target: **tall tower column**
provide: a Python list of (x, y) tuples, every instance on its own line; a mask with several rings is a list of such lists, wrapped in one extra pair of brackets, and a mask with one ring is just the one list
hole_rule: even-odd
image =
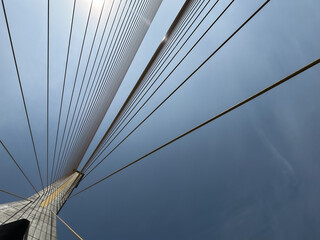
[(11, 240), (10, 234), (17, 234), (12, 236), (16, 236), (18, 233), (18, 229), (23, 232), (24, 226), (27, 226), (21, 239), (26, 240), (53, 240), (57, 239), (56, 226), (56, 216), (59, 212), (74, 189), (80, 181), (83, 175), (78, 172), (74, 172), (68, 177), (58, 180), (44, 189), (33, 195), (25, 200), (8, 203), (0, 205), (0, 240)]

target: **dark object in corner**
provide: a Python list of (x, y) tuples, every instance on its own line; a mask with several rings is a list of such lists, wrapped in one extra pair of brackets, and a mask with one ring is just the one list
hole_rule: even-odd
[(9, 223), (5, 224), (0, 226), (0, 240), (24, 240), (26, 236), (28, 231), (27, 232), (30, 222), (30, 221), (26, 219), (22, 219)]

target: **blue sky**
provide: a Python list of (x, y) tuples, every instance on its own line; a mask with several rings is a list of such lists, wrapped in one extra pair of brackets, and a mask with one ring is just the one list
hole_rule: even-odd
[[(317, 185), (319, 181), (320, 105), (319, 66), (316, 66), (279, 87), (180, 140), (93, 188), (69, 200), (61, 212), (61, 217), (67, 222), (85, 239), (309, 239), (316, 239), (320, 237), (319, 225), (320, 221), (319, 203), (320, 195)], [(313, 61), (320, 57), (320, 2), (315, 0), (297, 1), (282, 0), (270, 2), (250, 23), (198, 72), (106, 161), (80, 185), (79, 190), (198, 124)], [(46, 2), (37, 0), (25, 1), (6, 1), (8, 18), (11, 26), (21, 76), (42, 170), (45, 170), (45, 141), (46, 133), (45, 116)], [(6, 144), (33, 182), (40, 187), (16, 76), (2, 11), (0, 17), (0, 137)], [(131, 128), (141, 120), (181, 82), (253, 12), (261, 5), (264, 1), (240, 0), (235, 2), (229, 10), (137, 117)], [(135, 83), (184, 2), (164, 0), (118, 92), (89, 149), (90, 153)], [(62, 79), (72, 2), (59, 0), (52, 4), (51, 86), (51, 133), (55, 129)], [(32, 190), (25, 182), (2, 148), (0, 150), (1, 163), (0, 188), (25, 196), (32, 194)], [(89, 0), (79, 0), (80, 7), (76, 17), (76, 39), (81, 39)], [(220, 1), (217, 8), (190, 41), (188, 48), (193, 43), (229, 1)], [(58, 224), (58, 235), (60, 239), (73, 239), (72, 235), (64, 226)], [(78, 40), (71, 52), (71, 61), (76, 62)], [(0, 202), (16, 200), (1, 193)], [(75, 66), (70, 66), (70, 72), (74, 71)], [(72, 86), (67, 84), (68, 92)]]

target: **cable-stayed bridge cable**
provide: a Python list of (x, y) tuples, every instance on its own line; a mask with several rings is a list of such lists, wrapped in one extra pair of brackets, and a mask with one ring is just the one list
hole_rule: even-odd
[(35, 192), (36, 193), (38, 194), (38, 192), (27, 176), (20, 166), (9, 151), (2, 141), (0, 139), (0, 143), (6, 151), (15, 164), (23, 175), (27, 181), (33, 189)]
[(79, 71), (80, 64), (83, 52), (85, 42), (87, 34), (88, 27), (92, 10), (93, 0), (91, 0), (89, 11), (87, 19), (86, 24), (84, 35), (82, 41), (80, 53), (77, 66), (76, 72), (73, 84), (72, 91), (69, 103), (66, 119), (64, 126), (62, 137), (60, 145), (59, 152), (58, 156), (57, 161), (61, 163), (60, 158), (62, 146), (64, 141), (65, 133), (67, 127), (70, 111), (71, 106), (75, 89), (76, 84)]
[(2, 192), (15, 197), (25, 200), (30, 201), (32, 201), (28, 199), (18, 195), (10, 192), (3, 189), (0, 189), (0, 192)]
[[(106, 133), (95, 150), (95, 151), (91, 156), (88, 161), (90, 162), (91, 160), (91, 163), (83, 168), (82, 171), (84, 171), (86, 167), (90, 167), (102, 153), (114, 140), (128, 124), (133, 118), (141, 109), (146, 103), (154, 94), (168, 78), (170, 76), (167, 76), (163, 82), (160, 85), (145, 102), (126, 124), (121, 129), (111, 141), (106, 145), (106, 144), (111, 138), (119, 128), (121, 125), (127, 118), (133, 110), (140, 102), (147, 92), (153, 85), (175, 57), (183, 47), (189, 39), (201, 24), (203, 20), (207, 17), (211, 10), (215, 7), (218, 2), (217, 0), (212, 7), (211, 7), (207, 13), (198, 24), (192, 32), (180, 47), (158, 76), (158, 77), (154, 79), (152, 84), (151, 85), (143, 95), (131, 109), (131, 111), (129, 106), (128, 110), (125, 114), (127, 113), (127, 115), (122, 115), (126, 117), (124, 117), (119, 119), (119, 124), (115, 126), (114, 130), (108, 135), (108, 134), (110, 130), (108, 130), (113, 128), (110, 126)], [(197, 41), (197, 42), (193, 47), (187, 54), (189, 54), (189, 53), (201, 39)], [(183, 60), (186, 56), (185, 54), (185, 57), (177, 64), (179, 65)], [(103, 140), (105, 142), (102, 144)], [(202, 38), (206, 33), (201, 37)], [(116, 118), (115, 120), (112, 122), (115, 122)], [(174, 70), (176, 69), (175, 67)]]
[[(186, 1), (173, 22), (166, 34), (167, 38), (164, 38), (153, 55), (146, 68), (147, 69), (150, 69), (152, 65), (157, 59), (159, 55), (163, 49), (166, 45), (165, 44), (172, 33), (174, 34), (173, 30), (177, 27), (180, 22), (180, 21), (184, 15), (188, 10), (192, 2), (193, 1)], [(143, 78), (147, 73), (146, 69), (142, 74), (142, 78), (141, 76), (138, 81), (135, 85), (133, 89), (130, 93), (124, 104), (122, 106), (115, 119), (117, 119), (120, 114), (123, 110), (125, 105), (127, 104), (134, 93), (139, 86)], [(114, 125), (115, 120), (113, 120), (113, 121), (102, 139), (94, 151), (91, 156), (93, 156), (97, 150), (101, 145), (103, 140), (112, 126)], [(83, 168), (83, 171), (89, 163), (90, 161), (87, 161)], [(92, 158), (90, 156), (89, 160)]]
[[(98, 166), (115, 150), (135, 131), (156, 111), (182, 86), (210, 59), (234, 36), (264, 7), (270, 0), (268, 0), (256, 11), (239, 27), (215, 50), (197, 67), (194, 71), (167, 96), (150, 114), (145, 117), (142, 121), (113, 148), (103, 159), (84, 176), (84, 178), (89, 174)], [(176, 66), (162, 82), (158, 87), (159, 89), (161, 86), (164, 82), (173, 72), (184, 59), (192, 50), (196, 45), (205, 35), (210, 29), (220, 18), (223, 14), (231, 5), (234, 1), (234, 0), (230, 2), (230, 3), (223, 11), (207, 29), (203, 35), (198, 39), (195, 45), (193, 45), (193, 46)], [(147, 98), (149, 99), (152, 97), (154, 93)], [(135, 115), (132, 116), (130, 120), (131, 121)], [(139, 110), (144, 106), (145, 105), (142, 105)]]
[(287, 76), (275, 83), (267, 87), (253, 95), (238, 103), (204, 122), (189, 130), (164, 144), (150, 152), (146, 154), (134, 161), (128, 164), (98, 181), (92, 184), (75, 194), (69, 197), (71, 198), (85, 191), (101, 182), (122, 171), (132, 165), (147, 157), (172, 143), (189, 134), (214, 121), (227, 114), (231, 112), (245, 104), (251, 101), (264, 94), (286, 82), (298, 75), (320, 63), (320, 58), (319, 58), (314, 61), (303, 67), (291, 74)]
[(50, 25), (50, 0), (48, 0), (47, 3), (47, 67), (46, 71), (47, 77), (46, 75), (47, 79), (47, 90), (46, 95), (47, 99), (46, 112), (46, 151), (47, 177), (47, 187), (49, 184), (49, 91), (49, 87), (50, 71), (49, 73), (50, 67), (50, 50)]
[(56, 134), (54, 151), (53, 160), (53, 164), (52, 171), (54, 168), (55, 161), (56, 155), (56, 151), (59, 134), (60, 124), (61, 119), (61, 115), (63, 104), (65, 88), (66, 77), (68, 68), (69, 58), (70, 48), (71, 44), (71, 40), (73, 28), (74, 19), (76, 4), (77, 0), (73, 0), (73, 4), (71, 21), (70, 25), (69, 36), (67, 51), (67, 54), (65, 63), (63, 83), (61, 97), (60, 101), (60, 105), (59, 112), (57, 129)]
[(38, 158), (35, 145), (34, 139), (33, 135), (29, 118), (29, 116), (26, 104), (23, 90), (19, 72), (18, 66), (15, 53), (12, 39), (9, 25), (8, 21), (5, 7), (4, 2), (4, 0), (1, 0), (3, 12), (4, 13), (6, 26), (10, 42), (11, 49), (14, 60), (16, 72), (19, 84), (20, 92), (22, 97), (24, 108), (25, 113), (27, 120), (28, 127), (31, 139), (37, 167), (39, 176), (41, 181), (42, 188), (44, 188), (43, 180), (42, 177), (39, 164)]
[[(124, 63), (125, 63), (125, 71), (120, 69), (121, 73), (122, 76), (123, 74), (123, 77), (119, 78), (119, 82), (117, 83), (116, 83), (115, 87), (112, 87), (113, 91), (112, 89), (111, 95), (113, 95), (114, 96), (120, 84), (120, 80), (122, 81), (124, 75), (128, 68), (138, 48), (138, 47), (141, 43), (142, 39), (145, 34), (145, 33), (149, 26), (150, 25), (145, 23), (141, 25), (142, 34), (138, 34), (138, 37), (137, 34), (139, 32), (134, 31), (134, 34), (131, 36), (136, 36), (134, 37), (135, 46), (132, 50), (132, 45), (130, 49), (129, 47), (130, 56), (129, 58), (127, 57)], [(156, 2), (152, 2), (152, 4), (148, 3), (149, 4), (149, 16), (147, 12), (146, 11), (147, 15), (142, 16), (139, 18), (139, 22), (144, 17), (148, 16), (147, 19), (148, 19), (152, 20), (157, 9), (161, 1), (154, 1)], [(126, 43), (126, 41), (122, 41), (125, 39), (121, 37), (121, 32), (125, 31), (125, 29), (129, 29), (126, 27), (120, 28), (118, 26), (118, 29), (122, 29), (118, 38), (121, 42)], [(99, 125), (100, 123), (105, 113), (105, 110), (100, 113), (99, 112), (100, 118), (98, 121)], [(119, 51), (115, 49), (119, 49), (122, 50), (118, 47), (115, 47), (119, 44), (115, 45), (114, 44), (115, 50), (112, 51), (112, 49), (108, 50), (113, 54), (117, 52), (114, 51)], [(93, 138), (93, 134), (97, 130), (91, 127), (91, 130), (88, 131), (92, 131), (88, 133), (92, 135)], [(71, 140), (71, 144), (73, 144), (72, 142), (73, 142), (75, 138), (73, 137), (72, 136)], [(85, 151), (86, 147), (82, 148), (81, 146), (80, 149)], [(108, 105), (110, 104), (113, 97), (109, 101)], [(115, 40), (117, 35), (113, 34)], [(80, 160), (81, 160), (81, 157), (75, 157)], [(113, 39), (111, 46), (115, 42)], [(77, 150), (79, 146), (77, 143)], [(79, 152), (79, 154), (85, 154), (80, 152)], [(148, 1), (144, 1), (145, 4)], [(92, 89), (94, 85), (91, 85)], [(91, 93), (90, 91), (89, 93), (88, 97)], [(97, 122), (97, 119), (93, 120)], [(72, 132), (71, 136), (74, 135)], [(74, 121), (79, 123), (79, 121)], [(97, 126), (99, 126), (95, 124), (94, 124), (92, 124)], [(130, 29), (135, 29), (133, 28), (129, 27), (131, 28)], [(123, 55), (120, 52), (121, 56)], [(87, 98), (86, 102), (89, 99)], [(152, 7), (151, 9), (150, 7), (151, 5)], [(88, 103), (85, 105), (88, 105), (89, 101)], [(126, 25), (128, 26), (132, 25), (130, 24), (131, 25)], [(85, 108), (82, 109), (86, 109), (86, 106)], [(74, 127), (78, 128), (77, 126)], [(136, 2), (139, 3), (139, 1)], [(135, 22), (137, 22), (136, 19)], [(96, 68), (99, 69), (99, 68), (100, 67)], [(101, 110), (98, 111), (101, 112)], [(87, 134), (84, 135), (87, 136)], [(123, 18), (118, 18), (121, 19)], [(97, 76), (97, 71), (96, 74)], [(69, 142), (68, 145), (70, 141), (67, 141)]]
[[(98, 97), (100, 97), (103, 91), (102, 89), (102, 85), (98, 85), (98, 94), (97, 92)], [(112, 98), (109, 97), (108, 100), (109, 103), (111, 103)], [(91, 103), (89, 113), (93, 112), (91, 111), (92, 109), (92, 105)], [(115, 94), (114, 89), (116, 88), (112, 87), (113, 94), (111, 95), (114, 95)], [(120, 52), (119, 54), (116, 54), (116, 55), (120, 56), (118, 55), (122, 56)], [(106, 86), (107, 88), (107, 85), (105, 85), (104, 88), (104, 90)], [(128, 43), (127, 46), (129, 46)], [(124, 75), (124, 73), (121, 74)], [(101, 80), (103, 79), (101, 78), (100, 78)], [(118, 56), (117, 58), (119, 58)], [(92, 103), (92, 101), (90, 102)], [(122, 48), (123, 50), (123, 47)], [(122, 52), (123, 54), (123, 51)]]
[[(72, 128), (74, 119), (78, 105), (81, 94), (83, 87), (84, 82), (86, 75), (88, 69), (89, 63), (93, 49), (93, 48), (97, 34), (101, 18), (105, 4), (105, 0), (104, 1), (101, 10), (97, 26), (95, 32), (89, 55), (85, 69), (82, 80), (76, 103), (74, 109), (67, 135), (66, 140), (68, 142), (70, 131)], [(111, 11), (115, 0), (113, 0), (108, 15), (104, 28), (101, 38), (100, 42), (93, 65), (94, 67), (100, 48), (101, 44), (103, 39), (107, 24), (109, 20)], [(86, 90), (88, 86), (89, 85), (87, 85)], [(66, 143), (65, 146), (67, 145)]]

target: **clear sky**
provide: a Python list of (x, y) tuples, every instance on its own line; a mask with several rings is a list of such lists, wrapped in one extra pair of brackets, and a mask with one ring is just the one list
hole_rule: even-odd
[[(317, 65), (277, 88), (161, 150), (102, 183), (69, 200), (59, 215), (85, 239), (266, 239), (320, 239), (320, 192), (318, 187), (320, 166), (320, 66)], [(209, 61), (118, 149), (90, 176), (79, 185), (80, 190), (229, 107), (270, 85), (320, 57), (320, 2), (316, 0), (271, 0), (265, 8)], [(46, 131), (46, 1), (34, 0), (27, 1), (9, 0), (5, 1), (19, 68), (42, 171), (45, 173)], [(34, 157), (3, 14), (0, 10), (0, 137), (37, 187), (41, 188)], [(265, 1), (258, 0), (235, 0), (234, 4), (211, 30), (132, 123), (131, 129), (156, 106), (229, 36), (244, 21)], [(118, 92), (91, 145), (86, 156), (91, 153), (145, 67), (184, 2), (183, 0), (164, 0), (161, 5)], [(51, 83), (50, 142), (54, 140), (62, 82), (72, 4), (71, 0), (52, 1), (51, 18)], [(33, 193), (4, 150), (0, 147), (0, 187), (26, 197)], [(71, 62), (76, 62), (90, 0), (78, 0), (79, 7), (76, 16), (74, 46), (71, 50)], [(220, 0), (216, 8), (199, 29), (187, 47), (191, 46), (230, 1)], [(58, 239), (77, 239), (59, 222), (58, 227)], [(0, 203), (16, 200), (12, 197), (0, 193)], [(95, 0), (94, 17), (96, 21), (101, 1)], [(70, 65), (70, 77), (75, 70), (75, 65)], [(70, 92), (71, 77), (65, 88)], [(93, 35), (93, 27), (89, 32), (89, 37)]]

